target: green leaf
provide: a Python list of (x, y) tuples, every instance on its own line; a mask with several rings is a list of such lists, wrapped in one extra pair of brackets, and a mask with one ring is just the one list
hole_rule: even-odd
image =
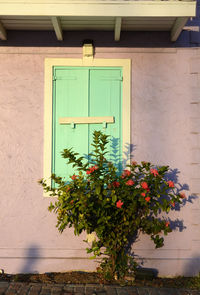
[(117, 199), (117, 196), (116, 195), (112, 195), (112, 202), (115, 203), (116, 203)]
[(101, 186), (99, 185), (97, 185), (95, 189), (95, 192), (98, 196), (100, 194), (101, 190)]

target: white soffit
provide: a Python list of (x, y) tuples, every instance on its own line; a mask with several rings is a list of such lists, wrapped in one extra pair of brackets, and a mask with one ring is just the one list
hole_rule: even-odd
[(195, 17), (196, 13), (196, 0), (152, 0), (141, 1), (139, 0), (99, 0), (38, 0), (0, 0), (0, 39), (6, 40), (6, 30), (54, 30), (58, 40), (62, 40), (62, 36), (63, 30), (110, 30), (114, 31), (114, 36), (116, 41), (120, 41), (120, 35), (121, 31), (171, 31), (171, 40), (175, 41), (181, 32), (189, 17)]

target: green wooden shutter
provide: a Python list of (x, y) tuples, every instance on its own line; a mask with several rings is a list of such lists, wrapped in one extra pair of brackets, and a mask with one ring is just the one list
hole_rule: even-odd
[(92, 135), (94, 130), (100, 130), (109, 135), (111, 140), (109, 148), (110, 153), (109, 157), (118, 167), (120, 159), (122, 146), (121, 138), (122, 140), (121, 121), (121, 84), (122, 78), (120, 69), (90, 69), (90, 87), (89, 116), (114, 116), (115, 121), (114, 124), (107, 124), (106, 128), (99, 124), (89, 124), (89, 145), (92, 141)]
[[(66, 161), (61, 156), (61, 152), (66, 148), (72, 147), (74, 151), (78, 152), (82, 155), (87, 155), (89, 151), (92, 140), (92, 135), (94, 130), (101, 130), (107, 134), (111, 135), (112, 143), (110, 146), (110, 159), (114, 160), (115, 164), (119, 166), (122, 144), (121, 140), (122, 136), (121, 126), (122, 122), (121, 115), (121, 95), (122, 91), (121, 86), (122, 84), (121, 69), (109, 68), (103, 68), (55, 67), (54, 71), (53, 88), (53, 129), (52, 148), (53, 152), (52, 157), (52, 172), (58, 176), (62, 176), (67, 178), (75, 172), (70, 165), (66, 165)], [(63, 125), (59, 124), (59, 118), (68, 117), (101, 117), (104, 116), (113, 116), (115, 120), (115, 124), (107, 124), (106, 128), (101, 124), (76, 124), (74, 129), (70, 124)]]

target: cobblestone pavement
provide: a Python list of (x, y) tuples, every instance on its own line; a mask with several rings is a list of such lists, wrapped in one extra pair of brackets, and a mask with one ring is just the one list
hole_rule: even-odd
[(17, 294), (24, 295), (195, 295), (200, 294), (200, 291), (182, 289), (162, 288), (140, 287), (123, 287), (111, 285), (107, 286), (96, 285), (92, 284), (85, 285), (53, 284), (28, 283), (12, 282), (11, 283), (7, 282), (0, 282), (0, 295), (13, 295)]

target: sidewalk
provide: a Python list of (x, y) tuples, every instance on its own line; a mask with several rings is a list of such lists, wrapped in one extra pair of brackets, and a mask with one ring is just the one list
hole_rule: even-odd
[(24, 295), (195, 295), (200, 294), (200, 289), (199, 291), (195, 291), (183, 289), (162, 288), (140, 287), (128, 287), (130, 286), (123, 287), (112, 285), (108, 285), (104, 286), (92, 284), (85, 285), (63, 284), (44, 284), (36, 283), (4, 282), (0, 282), (0, 295), (13, 295), (17, 294)]

